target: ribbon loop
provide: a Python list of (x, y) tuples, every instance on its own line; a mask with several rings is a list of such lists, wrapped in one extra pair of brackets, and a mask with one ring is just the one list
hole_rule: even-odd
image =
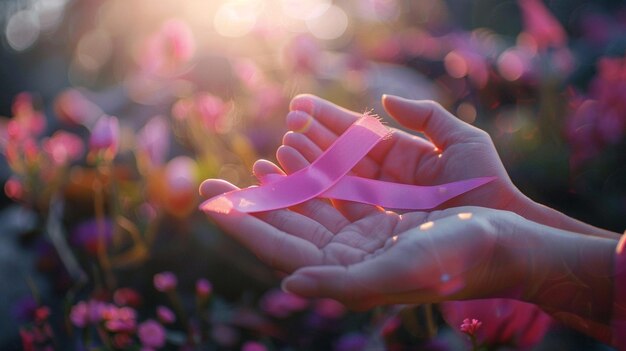
[(492, 181), (495, 177), (476, 178), (434, 186), (419, 186), (387, 182), (346, 175), (379, 141), (389, 134), (389, 130), (376, 118), (366, 114), (351, 126), (316, 160), (306, 168), (287, 176), (269, 176), (263, 179), (261, 185), (233, 191), (214, 197), (201, 204), (200, 208), (204, 211), (227, 213), (233, 210), (246, 213), (266, 211), (290, 207), (317, 197), (322, 197), (354, 201), (390, 208), (413, 210), (433, 208), (454, 197)]

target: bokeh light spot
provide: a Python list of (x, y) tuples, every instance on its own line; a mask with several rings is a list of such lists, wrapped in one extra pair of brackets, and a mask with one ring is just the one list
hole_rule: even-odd
[(308, 20), (319, 17), (327, 11), (331, 6), (331, 0), (281, 0), (283, 14), (296, 19), (304, 20)]
[(214, 19), (214, 25), (217, 32), (221, 35), (227, 37), (241, 37), (251, 32), (256, 24), (259, 13), (262, 8), (262, 2), (250, 0), (248, 1), (239, 1), (227, 2), (220, 7), (215, 14)]
[(9, 20), (6, 27), (5, 34), (8, 42), (11, 48), (17, 51), (22, 51), (28, 49), (38, 39), (40, 31), (40, 25), (38, 17), (35, 12), (28, 10), (22, 10), (13, 14)]
[(477, 112), (476, 109), (473, 104), (467, 102), (463, 102), (458, 106), (457, 110), (457, 114), (459, 118), (466, 122), (471, 124), (475, 122), (477, 116)]
[(522, 60), (518, 54), (511, 50), (506, 50), (508, 51), (503, 52), (498, 59), (498, 70), (502, 77), (510, 81), (515, 81), (519, 79), (523, 74), (525, 69), (524, 64)]
[(452, 51), (446, 55), (444, 59), (444, 65), (449, 75), (454, 78), (461, 78), (465, 77), (468, 73), (469, 68), (467, 63), (463, 56), (456, 51)]
[(344, 10), (337, 6), (333, 5), (326, 10), (322, 15), (308, 20), (306, 21), (307, 27), (311, 33), (318, 39), (329, 40), (336, 39), (342, 36), (345, 32), (348, 26), (348, 17)]

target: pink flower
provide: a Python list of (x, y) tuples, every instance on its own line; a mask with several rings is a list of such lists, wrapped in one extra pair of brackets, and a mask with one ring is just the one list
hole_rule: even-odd
[(477, 331), (481, 326), (482, 324), (483, 323), (476, 319), (473, 319), (465, 318), (460, 326), (460, 331), (471, 336), (475, 336)]
[(104, 152), (108, 154), (112, 157), (117, 153), (120, 135), (119, 122), (116, 117), (103, 115), (99, 118), (92, 130), (89, 142), (89, 147), (92, 152)]
[(538, 50), (543, 51), (549, 47), (560, 48), (565, 46), (567, 39), (565, 31), (557, 20), (545, 6), (541, 0), (517, 0), (521, 9), (524, 28), (524, 32), (530, 36), (534, 40)]
[(15, 123), (9, 136), (14, 138), (15, 141), (25, 137), (34, 137), (39, 135), (46, 129), (46, 121), (45, 116), (34, 108), (33, 99), (29, 93), (24, 92), (17, 95), (14, 99), (12, 107), (13, 118), (11, 122)]
[(258, 342), (252, 341), (247, 341), (249, 342), (245, 342), (242, 346), (241, 351), (267, 351), (267, 348), (262, 344)]
[(302, 73), (316, 73), (319, 61), (320, 63), (321, 49), (317, 41), (311, 35), (298, 35), (285, 47), (285, 53), (286, 61), (292, 66), (294, 71)]
[(42, 148), (49, 156), (54, 165), (59, 166), (65, 165), (69, 162), (77, 160), (83, 155), (84, 147), (82, 139), (74, 134), (63, 131), (57, 131), (49, 138), (43, 140), (42, 144)]
[(163, 292), (167, 292), (175, 289), (177, 285), (177, 278), (172, 272), (167, 271), (160, 273), (155, 275), (153, 280), (155, 288), (159, 291)]
[(153, 320), (147, 320), (139, 325), (137, 331), (138, 336), (141, 342), (144, 347), (153, 348), (160, 348), (165, 344), (166, 336), (165, 330), (163, 326), (157, 322)]
[(607, 147), (618, 143), (626, 137), (626, 57), (620, 58), (610, 58), (606, 57), (600, 59), (597, 64), (598, 72), (590, 84), (588, 95), (576, 95), (571, 99), (570, 104), (573, 111), (567, 122), (566, 127), (567, 136), (572, 147), (572, 155), (570, 161), (572, 168), (577, 168)]
[(139, 292), (131, 288), (120, 288), (114, 291), (113, 300), (117, 305), (121, 306), (125, 306), (138, 307), (142, 302), (142, 297)]
[(314, 309), (317, 314), (325, 318), (332, 319), (337, 319), (343, 316), (346, 312), (346, 307), (337, 301), (329, 298), (319, 299), (319, 300), (315, 301), (315, 305)]
[(57, 118), (62, 122), (74, 125), (92, 125), (98, 117), (102, 115), (102, 110), (95, 104), (89, 100), (77, 89), (67, 89), (60, 93), (56, 98), (54, 102), (54, 108)]
[(105, 325), (108, 330), (112, 332), (119, 333), (129, 333), (134, 331), (136, 327), (136, 311), (129, 307), (117, 307), (112, 305), (108, 305), (104, 310), (102, 316), (105, 321)]
[(296, 295), (284, 292), (281, 290), (275, 289), (266, 293), (262, 298), (260, 302), (261, 307), (265, 312), (274, 317), (280, 318), (284, 318), (295, 312), (301, 311), (308, 307), (309, 301)]
[[(450, 301), (441, 304), (442, 314), (447, 323), (453, 326), (468, 325), (476, 338), (491, 345), (509, 345), (518, 351), (529, 348), (541, 341), (550, 326), (552, 319), (535, 305), (509, 299), (486, 299), (484, 300)], [(479, 323), (484, 322), (483, 326), (478, 328), (477, 323), (464, 323), (468, 316), (473, 316)]]
[(163, 24), (159, 30), (147, 40), (146, 45), (140, 59), (140, 64), (148, 73), (152, 73), (168, 75), (177, 72), (181, 67), (192, 59), (195, 51), (195, 40), (192, 32), (190, 28), (185, 22), (175, 19), (171, 19)]
[(175, 119), (181, 121), (191, 121), (196, 120), (200, 122), (203, 127), (212, 132), (219, 132), (224, 129), (226, 122), (225, 118), (232, 107), (232, 103), (225, 102), (220, 98), (209, 93), (198, 93), (196, 95), (178, 100), (172, 107), (172, 114)]
[(155, 116), (149, 120), (139, 132), (137, 136), (137, 151), (139, 160), (145, 160), (146, 167), (149, 169), (162, 165), (169, 151), (170, 144), (169, 131), (169, 126), (165, 117), (161, 116)]
[(170, 324), (176, 321), (176, 317), (172, 310), (165, 306), (158, 306), (156, 312), (158, 319), (164, 324)]
[(102, 302), (94, 300), (87, 301), (81, 301), (72, 307), (69, 318), (76, 327), (83, 328), (89, 324), (94, 324), (99, 322), (103, 317), (102, 313), (106, 309), (106, 305)]
[(203, 279), (198, 279), (196, 282), (196, 293), (199, 298), (205, 299), (209, 297), (213, 290), (212, 284), (206, 279), (202, 278)]
[(5, 183), (4, 188), (5, 193), (11, 200), (18, 201), (23, 200), (24, 196), (24, 190), (22, 182), (17, 178), (15, 176), (11, 176)]

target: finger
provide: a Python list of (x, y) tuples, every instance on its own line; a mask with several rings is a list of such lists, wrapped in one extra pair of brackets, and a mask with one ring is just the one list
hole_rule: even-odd
[[(276, 156), (279, 162), (288, 173), (292, 173), (310, 165), (309, 161), (297, 150), (289, 146), (283, 145), (278, 148)], [(341, 214), (349, 221), (355, 221), (375, 212), (383, 211), (381, 208), (370, 205), (348, 201), (332, 200)], [(307, 215), (313, 215), (309, 213), (304, 213)], [(333, 231), (330, 227), (329, 230)]]
[(224, 180), (220, 179), (207, 179), (201, 183), (199, 188), (199, 192), (202, 197), (207, 199), (230, 191), (238, 189), (236, 186)]
[[(313, 244), (317, 247), (323, 247), (335, 236), (323, 224), (313, 219), (298, 213), (286, 210), (277, 210), (273, 211), (263, 212), (252, 215), (232, 212), (224, 216), (220, 216), (212, 212), (206, 213), (212, 218), (222, 227), (237, 238), (246, 239), (245, 231), (250, 230), (257, 230), (255, 226), (269, 231), (272, 238), (277, 236), (294, 236), (305, 240)], [(223, 180), (217, 179), (210, 179), (203, 182), (200, 187), (200, 191), (202, 195), (208, 198), (222, 194), (226, 192), (239, 189), (237, 187)], [(236, 223), (231, 223), (229, 216), (233, 216), (243, 221), (241, 226), (236, 226)], [(244, 240), (244, 245), (252, 249), (248, 240)], [(274, 229), (272, 230), (262, 223), (263, 221)]]
[[(307, 135), (296, 132), (287, 132), (283, 138), (283, 144), (292, 147), (302, 154), (309, 163), (313, 162), (322, 155), (323, 151), (318, 144), (314, 143)], [(364, 177), (373, 177), (378, 173), (380, 168), (378, 164), (366, 156), (356, 164), (353, 170), (354, 173)]]
[(323, 263), (323, 254), (315, 244), (309, 241), (282, 231), (257, 217), (245, 213), (233, 212), (226, 214), (207, 211), (207, 215), (215, 221), (217, 225), (223, 229), (232, 237), (255, 254), (261, 260), (273, 268), (286, 272), (290, 272), (300, 267)]
[(383, 106), (388, 113), (402, 125), (408, 128), (425, 133), (430, 140), (439, 148), (443, 149), (452, 144), (474, 137), (481, 136), (484, 132), (462, 121), (447, 111), (439, 104), (430, 100), (410, 100), (395, 96), (389, 95), (384, 95), (382, 100)]
[(322, 124), (337, 135), (342, 133), (352, 124), (362, 116), (362, 113), (357, 113), (336, 105), (326, 100), (310, 94), (302, 94), (293, 98), (290, 104), (290, 111), (301, 111), (315, 117)]
[[(297, 96), (292, 102), (292, 107), (297, 109), (287, 114), (287, 124), (289, 129), (303, 134), (322, 150), (326, 149), (353, 123), (364, 115), (349, 111), (320, 98), (311, 95)], [(439, 152), (435, 146), (426, 139), (398, 130), (393, 130), (392, 136), (381, 141), (354, 168), (355, 174), (370, 178), (379, 177), (381, 168), (390, 152), (394, 152), (398, 155), (406, 154), (422, 156)], [(311, 163), (314, 158), (309, 157), (306, 145), (296, 144), (290, 144), (304, 154)], [(414, 151), (407, 154), (406, 149)], [(296, 139), (288, 141), (301, 141)]]
[(282, 144), (289, 146), (295, 149), (310, 163), (311, 163), (321, 156), (323, 152), (323, 150), (309, 138), (305, 135), (298, 132), (290, 132), (292, 131), (286, 133), (283, 137)]
[(285, 175), (285, 172), (279, 167), (275, 164), (270, 161), (263, 159), (258, 159), (253, 165), (252, 170), (253, 174), (258, 180), (262, 182), (265, 177), (269, 175)]

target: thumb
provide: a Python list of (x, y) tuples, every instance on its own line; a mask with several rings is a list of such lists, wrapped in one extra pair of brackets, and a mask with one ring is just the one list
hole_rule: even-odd
[(388, 113), (402, 125), (415, 131), (422, 132), (439, 148), (445, 148), (450, 145), (461, 141), (478, 137), (489, 137), (485, 132), (471, 125), (464, 122), (453, 115), (446, 110), (437, 102), (430, 100), (411, 100), (391, 95), (383, 95), (382, 100), (383, 106)]

